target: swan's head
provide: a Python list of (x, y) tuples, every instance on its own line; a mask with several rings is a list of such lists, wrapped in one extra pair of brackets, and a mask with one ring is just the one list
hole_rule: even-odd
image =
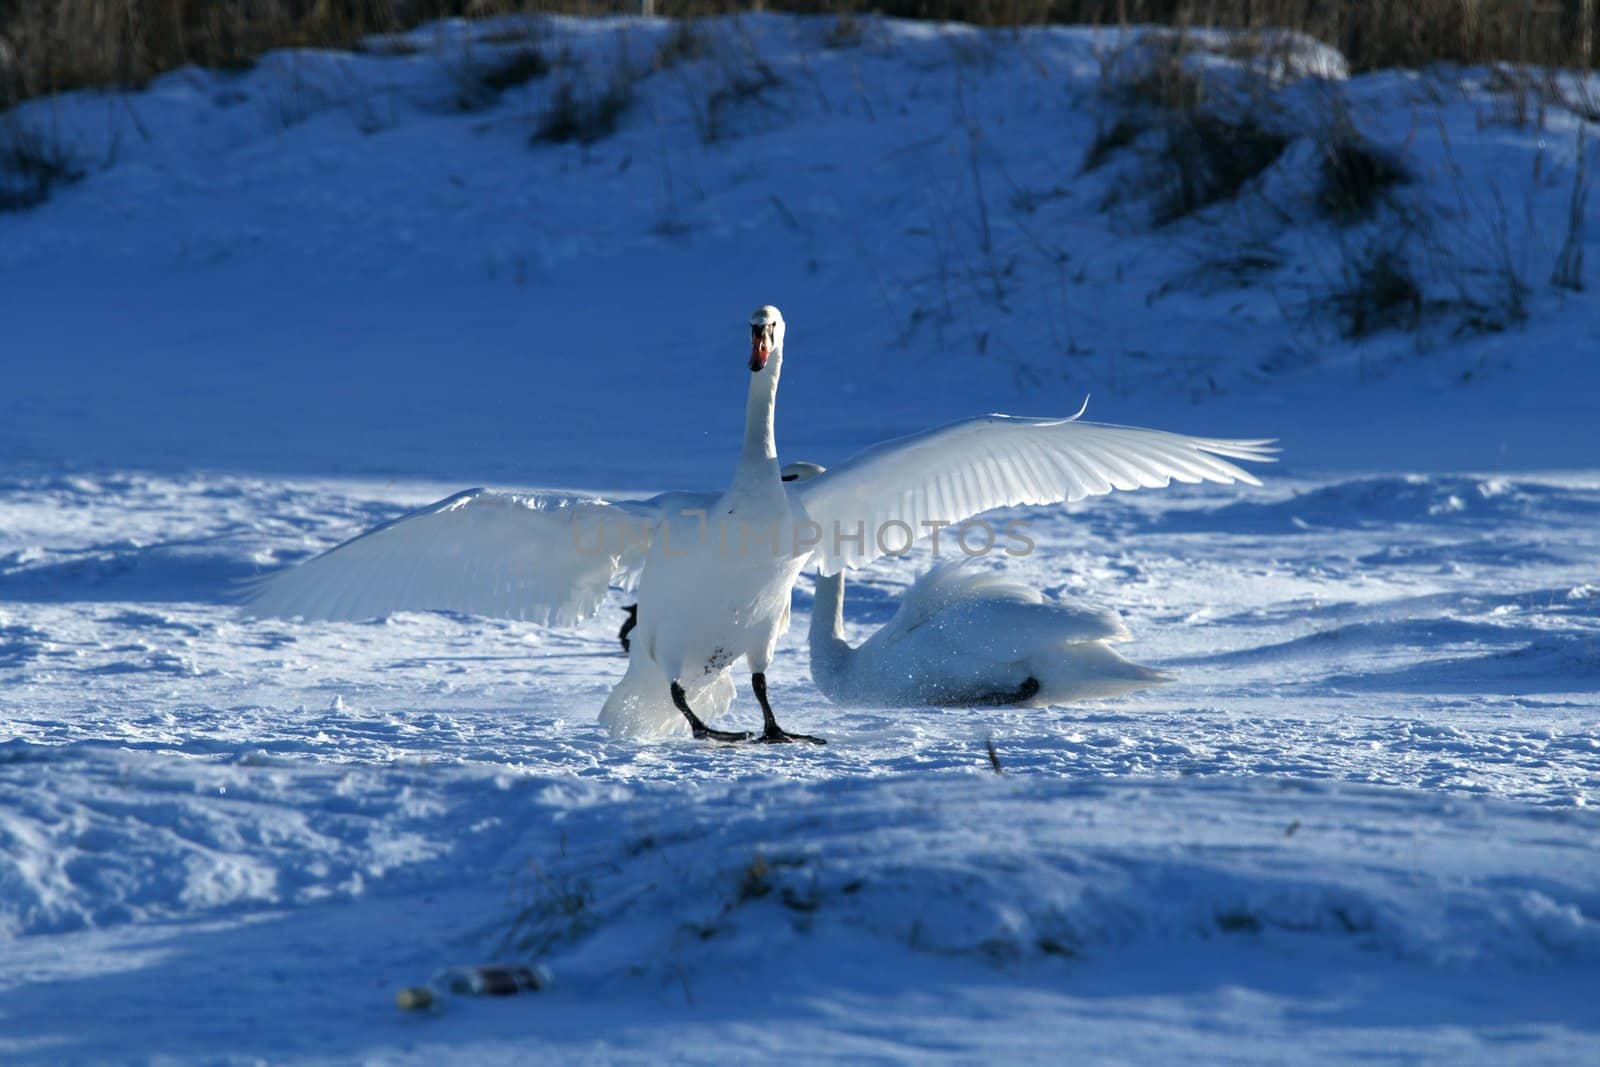
[(826, 468), (817, 464), (801, 461), (785, 464), (781, 471), (781, 477), (783, 482), (803, 482), (811, 479), (825, 472)]
[(750, 318), (751, 340), (751, 350), (749, 366), (752, 373), (760, 372), (766, 367), (772, 354), (781, 351), (785, 327), (781, 313), (775, 306), (767, 305), (756, 310)]

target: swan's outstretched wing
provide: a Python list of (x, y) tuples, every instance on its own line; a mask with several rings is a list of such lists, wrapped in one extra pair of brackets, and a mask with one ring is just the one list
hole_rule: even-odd
[(304, 562), (253, 582), (244, 597), (246, 615), (360, 620), (403, 610), (448, 610), (562, 625), (578, 622), (600, 606), (609, 585), (629, 578), (643, 563), (650, 536), (665, 501), (676, 503), (692, 494), (669, 494), (646, 501), (609, 503), (601, 499), (562, 494), (518, 494), (472, 488), (376, 528)]
[(992, 415), (969, 419), (878, 445), (792, 489), (810, 519), (821, 526), (822, 538), (816, 552), (824, 574), (862, 565), (883, 554), (879, 540), (898, 550), (908, 531), (924, 537), (936, 522), (956, 524), (995, 507), (1071, 502), (1112, 491), (1163, 487), (1174, 481), (1260, 484), (1255, 477), (1228, 460), (1273, 461), (1272, 441), (1201, 438), (1154, 430), (1077, 421), (1079, 416), (1057, 420)]

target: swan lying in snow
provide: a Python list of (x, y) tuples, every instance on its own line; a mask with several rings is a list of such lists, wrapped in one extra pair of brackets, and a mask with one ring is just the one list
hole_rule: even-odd
[[(788, 626), (791, 589), (803, 567), (814, 560), (825, 576), (865, 564), (890, 550), (881, 534), (889, 527), (915, 535), (999, 507), (1070, 502), (1119, 489), (1166, 486), (1172, 481), (1260, 484), (1230, 460), (1269, 461), (1271, 441), (1200, 438), (1142, 429), (1066, 420), (983, 416), (877, 445), (808, 482), (786, 485), (780, 480), (773, 417), (787, 326), (777, 308), (766, 305), (750, 319), (749, 385), (743, 445), (729, 489), (717, 496), (671, 493), (644, 502), (615, 502), (565, 495), (517, 495), (476, 489), (448, 498), (262, 580), (252, 590), (249, 614), (355, 620), (402, 610), (444, 609), (554, 623), (574, 623), (597, 609), (610, 586), (637, 579), (638, 609), (627, 674), (608, 699), (600, 720), (615, 732), (633, 736), (687, 730), (698, 739), (777, 742), (821, 739), (785, 733), (774, 719), (765, 676), (777, 639)], [(708, 727), (732, 693), (728, 672), (744, 658), (764, 720), (759, 735)]]
[[(903, 595), (891, 620), (855, 649), (845, 641), (843, 626), (844, 572), (818, 577), (809, 633), (811, 672), (818, 689), (834, 703), (859, 706), (1046, 706), (1074, 700), (1116, 696), (1171, 680), (1167, 674), (1130, 662), (1109, 647), (1108, 642), (1129, 638), (1123, 622), (1114, 611), (1077, 608), (1046, 600), (1040, 592), (993, 572), (973, 570), (965, 558), (937, 566), (918, 578)], [(817, 464), (793, 463), (782, 468), (785, 481), (806, 481), (824, 472)]]

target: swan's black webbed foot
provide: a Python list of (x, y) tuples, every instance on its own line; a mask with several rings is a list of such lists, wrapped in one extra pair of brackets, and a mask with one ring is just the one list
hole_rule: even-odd
[(707, 740), (731, 743), (749, 740), (752, 735), (748, 732), (723, 731), (709, 727), (694, 713), (687, 703), (686, 694), (681, 685), (675, 681), (671, 683), (670, 690), (673, 702), (689, 723), (692, 735), (697, 740)]
[(819, 736), (789, 733), (772, 724), (761, 735), (753, 738), (756, 743), (786, 743), (803, 742), (821, 745), (827, 745), (826, 739)]
[(734, 743), (748, 741), (753, 737), (749, 731), (724, 731), (701, 724), (697, 727), (691, 727), (693, 737), (697, 740), (707, 740), (728, 743)]
[(759, 743), (783, 743), (804, 742), (821, 745), (827, 744), (825, 738), (809, 735), (788, 733), (778, 726), (769, 702), (764, 672), (754, 672), (752, 676), (752, 687), (763, 710), (764, 724), (763, 734), (753, 739)]
[(637, 626), (638, 618), (638, 604), (628, 606), (624, 609), (627, 616), (618, 633), (618, 638), (625, 653), (631, 651), (630, 633)]

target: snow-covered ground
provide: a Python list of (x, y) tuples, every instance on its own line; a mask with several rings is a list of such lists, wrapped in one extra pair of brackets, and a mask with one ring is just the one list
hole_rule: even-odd
[[(1281, 157), (1239, 195), (1160, 229), (1147, 225), (1149, 137), (1080, 174), (1090, 144), (1113, 120), (1103, 74), (1128, 58), (1117, 35), (1061, 30), (1006, 35), (875, 21), (844, 42), (826, 20), (751, 18), (708, 25), (693, 48), (667, 23), (635, 20), (433, 27), (358, 55), (279, 54), (246, 74), (175, 73), (142, 92), (35, 101), (13, 116), (72, 145), (89, 174), (32, 211), (0, 216), (0, 1060), (7, 1062), (403, 1062), (901, 1060), (1596, 1062), (1600, 1024), (1600, 440), (1593, 298), (1547, 284), (1565, 239), (1588, 85), (1528, 117), (1502, 74), (1461, 70), (1338, 79), (1337, 57), (1302, 49), (1301, 63), (1335, 78), (1285, 83), (1254, 104), (1289, 137)], [(832, 742), (795, 751), (611, 741), (593, 718), (622, 665), (613, 610), (572, 631), (431, 613), (351, 625), (239, 619), (233, 583), (469, 484), (638, 492), (722, 484), (739, 441), (746, 313), (770, 300), (792, 324), (777, 427), (783, 458), (833, 462), (874, 440), (985, 410), (1067, 415), (1091, 392), (1091, 418), (1213, 434), (1282, 437), (1286, 452), (1261, 489), (1168, 489), (1025, 513), (1038, 549), (1008, 569), (1060, 597), (1115, 606), (1136, 636), (1127, 653), (1179, 680), (1131, 698), (1044, 710), (868, 710), (830, 706), (810, 687), (803, 641), (808, 581), (771, 677), (781, 720)], [(1341, 227), (1316, 212), (1317, 160), (1333, 101), (1411, 176), (1370, 219)], [(1331, 295), (1366, 249), (1397, 243), (1423, 291), (1417, 327), (1343, 339)], [(392, 994), (454, 964), (538, 959), (557, 975), (554, 991), (402, 1015)], [(529, 142), (559, 85), (606, 85), (621, 64), (637, 79), (616, 131), (587, 145)], [(852, 576), (846, 610), (857, 639), (887, 619), (925, 554)], [(485, 96), (478, 73), (531, 46), (558, 63), (547, 76)], [(1210, 77), (1244, 78), (1218, 47)]]

